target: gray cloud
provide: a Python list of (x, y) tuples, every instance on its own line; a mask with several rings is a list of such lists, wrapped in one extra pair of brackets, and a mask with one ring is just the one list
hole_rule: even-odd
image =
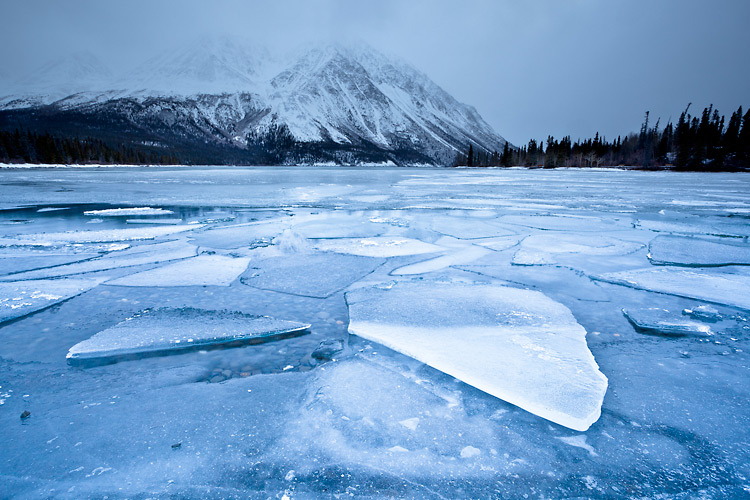
[(248, 37), (275, 47), (291, 48), (314, 38), (362, 38), (375, 47), (405, 57), (460, 100), (474, 105), (498, 132), (517, 144), (551, 135), (591, 136), (597, 131), (611, 137), (638, 129), (645, 109), (663, 120), (674, 119), (689, 101), (699, 108), (714, 103), (725, 115), (748, 102), (748, 69), (746, 51), (750, 44), (750, 30), (746, 29), (750, 6), (746, 0), (627, 0), (535, 0), (443, 0), (379, 1), (325, 0), (291, 1), (186, 0), (166, 1), (29, 0), (21, 2), (4, 1), (0, 32), (0, 74), (20, 75), (52, 58), (74, 51), (91, 50), (116, 67), (129, 67), (160, 50), (205, 35), (224, 34)]

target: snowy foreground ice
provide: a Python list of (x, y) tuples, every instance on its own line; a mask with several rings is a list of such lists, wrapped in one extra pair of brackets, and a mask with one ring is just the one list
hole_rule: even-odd
[(286, 168), (115, 168), (0, 171), (0, 498), (138, 498), (742, 498), (750, 495), (750, 266), (750, 175), (587, 170)]

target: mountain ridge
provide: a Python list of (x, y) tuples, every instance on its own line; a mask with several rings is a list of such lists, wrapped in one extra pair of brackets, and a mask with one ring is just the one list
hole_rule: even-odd
[[(76, 78), (69, 78), (57, 89), (49, 85), (37, 86), (29, 84), (0, 98), (0, 127), (7, 128), (13, 121), (42, 132), (45, 127), (72, 133), (79, 124), (79, 131), (107, 138), (157, 144), (183, 151), (204, 150), (210, 158), (211, 152), (237, 150), (230, 157), (291, 163), (330, 161), (338, 163), (417, 163), (448, 164), (471, 143), (476, 150), (501, 151), (506, 141), (483, 120), (475, 108), (457, 101), (423, 73), (401, 59), (386, 56), (365, 44), (324, 44), (311, 47), (286, 60), (263, 49), (224, 39), (204, 41), (153, 57), (121, 79), (111, 76), (91, 59), (83, 57), (73, 61), (73, 70), (62, 68), (61, 73), (75, 77), (75, 67), (89, 68), (75, 90)], [(101, 72), (102, 79), (89, 76)]]

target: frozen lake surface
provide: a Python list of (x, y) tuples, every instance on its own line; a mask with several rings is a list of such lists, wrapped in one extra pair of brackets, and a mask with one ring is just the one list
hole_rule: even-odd
[[(589, 170), (408, 169), (404, 168), (214, 168), (0, 169), (0, 498), (594, 498), (739, 498), (750, 496), (750, 175)], [(105, 353), (128, 348), (127, 358), (101, 366), (69, 365), (65, 356), (76, 346)], [(303, 336), (272, 335), (286, 325), (309, 325)], [(170, 349), (203, 341), (230, 345), (222, 349)], [(129, 355), (149, 348), (160, 356)], [(247, 345), (234, 339), (268, 339)]]

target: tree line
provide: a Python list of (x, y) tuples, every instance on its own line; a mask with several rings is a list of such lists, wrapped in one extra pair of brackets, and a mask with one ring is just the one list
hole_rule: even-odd
[(181, 163), (179, 158), (173, 154), (164, 154), (121, 144), (116, 147), (111, 146), (99, 139), (89, 138), (83, 139), (53, 136), (48, 133), (40, 134), (33, 132), (16, 129), (15, 131), (0, 131), (0, 162), (9, 163), (64, 164), (177, 164)]
[(559, 140), (550, 135), (546, 141), (531, 139), (528, 144), (519, 148), (512, 148), (506, 143), (502, 152), (477, 150), (470, 144), (466, 153), (458, 153), (453, 166), (535, 166), (551, 168), (562, 167), (634, 166), (644, 168), (673, 168), (679, 170), (723, 171), (750, 169), (750, 110), (743, 114), (742, 106), (733, 113), (728, 121), (712, 105), (704, 109), (700, 116), (691, 116), (688, 105), (675, 126), (670, 122), (661, 129), (658, 119), (652, 127), (649, 123), (649, 112), (646, 112), (644, 121), (639, 132), (610, 141), (596, 133), (594, 138), (572, 141), (569, 135)]

